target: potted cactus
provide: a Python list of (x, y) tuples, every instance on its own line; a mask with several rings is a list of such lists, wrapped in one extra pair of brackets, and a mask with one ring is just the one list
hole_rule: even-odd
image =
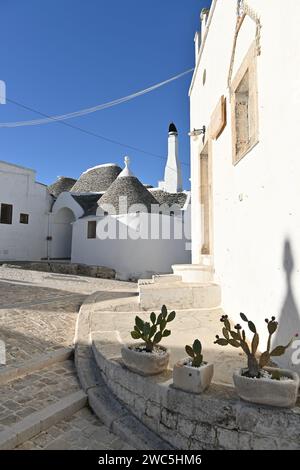
[(202, 347), (200, 340), (196, 339), (192, 346), (186, 345), (185, 349), (188, 357), (176, 363), (173, 370), (173, 383), (174, 387), (187, 392), (196, 393), (201, 393), (209, 387), (212, 379), (214, 370), (213, 365), (208, 363), (203, 360)]
[(168, 314), (167, 308), (164, 304), (158, 317), (153, 311), (150, 316), (150, 322), (143, 321), (140, 317), (136, 316), (134, 329), (131, 333), (132, 338), (136, 340), (142, 340), (142, 342), (125, 346), (121, 349), (122, 358), (125, 365), (129, 369), (142, 375), (153, 375), (161, 373), (167, 369), (170, 355), (168, 350), (159, 344), (163, 338), (170, 336), (171, 331), (166, 328), (168, 324), (175, 319), (176, 314), (174, 310)]
[(292, 338), (290, 342), (285, 346), (278, 346), (272, 349), (271, 344), (272, 338), (278, 327), (278, 323), (273, 316), (270, 321), (266, 318), (268, 333), (267, 350), (260, 354), (257, 353), (259, 344), (259, 336), (253, 322), (248, 320), (245, 314), (241, 313), (241, 319), (248, 324), (248, 327), (253, 336), (251, 344), (247, 343), (245, 331), (239, 323), (232, 329), (227, 315), (223, 315), (220, 320), (224, 325), (222, 330), (223, 338), (216, 336), (215, 344), (223, 346), (231, 345), (236, 348), (241, 348), (247, 357), (247, 367), (234, 372), (233, 378), (235, 387), (240, 398), (253, 403), (283, 407), (291, 407), (295, 405), (298, 397), (299, 381), (299, 375), (289, 370), (281, 369), (268, 366), (272, 357), (277, 357), (283, 355), (298, 335)]

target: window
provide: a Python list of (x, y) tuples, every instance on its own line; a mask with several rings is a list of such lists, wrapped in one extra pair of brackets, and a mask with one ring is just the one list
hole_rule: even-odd
[(21, 213), (20, 216), (20, 223), (23, 224), (28, 224), (29, 222), (29, 215), (27, 214)]
[(9, 204), (1, 204), (0, 221), (1, 224), (12, 224), (13, 206)]
[(95, 221), (90, 221), (88, 222), (87, 233), (87, 238), (90, 239), (95, 239), (96, 237), (96, 232), (97, 222)]
[(233, 157), (233, 164), (237, 164), (253, 147), (258, 141), (258, 114), (257, 91), (256, 53), (255, 45), (252, 45), (233, 81), (232, 85), (231, 94), (232, 122)]

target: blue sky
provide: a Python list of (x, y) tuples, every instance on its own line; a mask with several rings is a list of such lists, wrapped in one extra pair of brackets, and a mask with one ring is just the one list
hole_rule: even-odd
[[(0, 7), (1, 22), (0, 35), (0, 79), (6, 82), (8, 98), (49, 115), (67, 113), (122, 97), (166, 79), (194, 66), (194, 35), (199, 26), (199, 15), (202, 8), (211, 4), (210, 0), (113, 0), (5, 0), (1, 0)], [(0, 159), (36, 169), (38, 181), (50, 183), (59, 175), (77, 177), (86, 169), (101, 163), (112, 162), (123, 164), (124, 155), (130, 155), (134, 172), (143, 182), (153, 184), (163, 177), (165, 160), (119, 146), (56, 123), (41, 126), (6, 129), (0, 129)], [(69, 123), (114, 140), (163, 156), (167, 155), (167, 134), (169, 122), (174, 121), (178, 127), (180, 140), (180, 153), (185, 187), (189, 188), (189, 106), (188, 91), (191, 74), (176, 82), (125, 104), (84, 117), (72, 119)], [(0, 106), (0, 122), (36, 119), (39, 115), (9, 103)]]

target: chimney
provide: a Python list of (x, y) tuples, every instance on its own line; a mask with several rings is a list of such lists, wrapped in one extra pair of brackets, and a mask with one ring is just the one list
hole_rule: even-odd
[(179, 161), (178, 152), (178, 134), (176, 126), (172, 122), (169, 127), (168, 142), (168, 156), (167, 163), (165, 168), (164, 183), (164, 190), (169, 193), (176, 193), (182, 191), (182, 183), (181, 166)]
[(206, 27), (210, 11), (208, 8), (203, 8), (200, 15), (201, 25), (201, 42), (202, 42), (206, 31)]
[(195, 41), (195, 63), (197, 64), (198, 57), (201, 44), (201, 36), (199, 31), (198, 30), (195, 34), (194, 43)]

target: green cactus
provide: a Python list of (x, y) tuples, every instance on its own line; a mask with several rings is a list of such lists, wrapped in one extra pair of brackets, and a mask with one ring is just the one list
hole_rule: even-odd
[(169, 329), (166, 329), (167, 324), (174, 320), (176, 315), (175, 311), (170, 312), (169, 315), (165, 305), (163, 305), (161, 309), (161, 313), (157, 316), (154, 312), (151, 313), (150, 318), (150, 322), (143, 321), (140, 317), (136, 316), (134, 329), (131, 333), (132, 338), (136, 340), (142, 340), (145, 344), (147, 352), (152, 352), (155, 345), (161, 342), (162, 338), (170, 336), (171, 332)]
[(278, 346), (271, 350), (271, 342), (273, 334), (275, 333), (278, 327), (278, 323), (273, 316), (270, 321), (267, 319), (265, 320), (268, 326), (268, 331), (269, 335), (267, 343), (267, 350), (261, 354), (259, 358), (257, 358), (257, 352), (259, 344), (259, 336), (253, 322), (248, 320), (245, 314), (241, 313), (240, 315), (242, 320), (248, 324), (248, 328), (254, 334), (250, 346), (246, 340), (246, 334), (239, 323), (232, 330), (230, 322), (227, 315), (223, 315), (220, 320), (224, 325), (222, 330), (223, 338), (220, 338), (217, 334), (215, 344), (223, 346), (230, 345), (237, 348), (241, 348), (247, 356), (248, 362), (247, 376), (254, 378), (260, 378), (260, 370), (264, 368), (269, 362), (272, 357), (283, 355), (293, 342), (295, 338), (294, 336), (286, 346)]
[(186, 353), (192, 358), (192, 366), (198, 368), (202, 365), (203, 361), (202, 348), (201, 342), (197, 339), (193, 342), (193, 346), (186, 345), (185, 348)]

